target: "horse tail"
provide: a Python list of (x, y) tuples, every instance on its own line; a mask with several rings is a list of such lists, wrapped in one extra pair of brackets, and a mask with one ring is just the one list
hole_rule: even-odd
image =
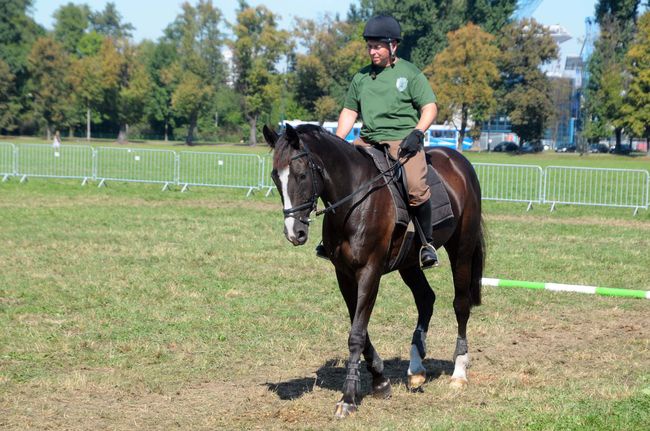
[(470, 290), (471, 305), (476, 306), (481, 305), (482, 294), (481, 293), (483, 273), (485, 264), (486, 245), (485, 236), (485, 226), (482, 217), (481, 218), (476, 245), (472, 256)]

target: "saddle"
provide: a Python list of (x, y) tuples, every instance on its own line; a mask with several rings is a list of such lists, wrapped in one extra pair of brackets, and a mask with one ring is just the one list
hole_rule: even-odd
[[(407, 186), (404, 181), (405, 177), (401, 164), (398, 171), (389, 168), (397, 162), (389, 153), (388, 149), (384, 146), (379, 147), (373, 146), (371, 147), (356, 147), (366, 152), (371, 158), (380, 172), (385, 172), (384, 178), (391, 193), (395, 215), (396, 225), (406, 226), (406, 233), (398, 254), (389, 264), (389, 272), (395, 269), (405, 257), (409, 250), (415, 233), (415, 228), (409, 211)], [(434, 227), (439, 224), (453, 217), (450, 201), (445, 187), (437, 172), (427, 159), (427, 181), (431, 194), (429, 201), (432, 211), (432, 222)]]

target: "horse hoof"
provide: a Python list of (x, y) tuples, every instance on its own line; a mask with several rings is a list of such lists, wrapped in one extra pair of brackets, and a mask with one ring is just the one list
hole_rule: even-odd
[(348, 403), (341, 401), (339, 401), (336, 405), (335, 413), (335, 417), (339, 419), (344, 419), (352, 414), (357, 411), (357, 405)]
[(451, 379), (450, 386), (451, 388), (459, 390), (464, 389), (468, 384), (468, 380), (465, 378), (460, 378), (456, 377)]
[(392, 395), (392, 389), (389, 378), (378, 384), (373, 386), (372, 397), (379, 399), (389, 399)]
[(409, 390), (413, 392), (422, 391), (422, 387), (426, 380), (426, 372), (420, 372), (422, 373), (408, 374), (408, 381), (407, 386)]

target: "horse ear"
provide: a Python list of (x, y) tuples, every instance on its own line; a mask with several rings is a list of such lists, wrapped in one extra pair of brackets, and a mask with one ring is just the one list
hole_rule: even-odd
[(298, 135), (296, 131), (290, 124), (286, 124), (285, 133), (288, 142), (293, 148), (298, 149), (300, 144)]
[(276, 132), (267, 125), (265, 124), (263, 127), (263, 134), (266, 141), (268, 145), (272, 148), (274, 148), (279, 136)]

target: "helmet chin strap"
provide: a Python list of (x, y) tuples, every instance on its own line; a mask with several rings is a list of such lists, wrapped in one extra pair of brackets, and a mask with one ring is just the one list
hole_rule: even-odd
[(394, 48), (393, 47), (392, 40), (389, 40), (389, 59), (390, 67), (393, 68), (394, 68), (394, 64), (395, 60), (396, 57)]

